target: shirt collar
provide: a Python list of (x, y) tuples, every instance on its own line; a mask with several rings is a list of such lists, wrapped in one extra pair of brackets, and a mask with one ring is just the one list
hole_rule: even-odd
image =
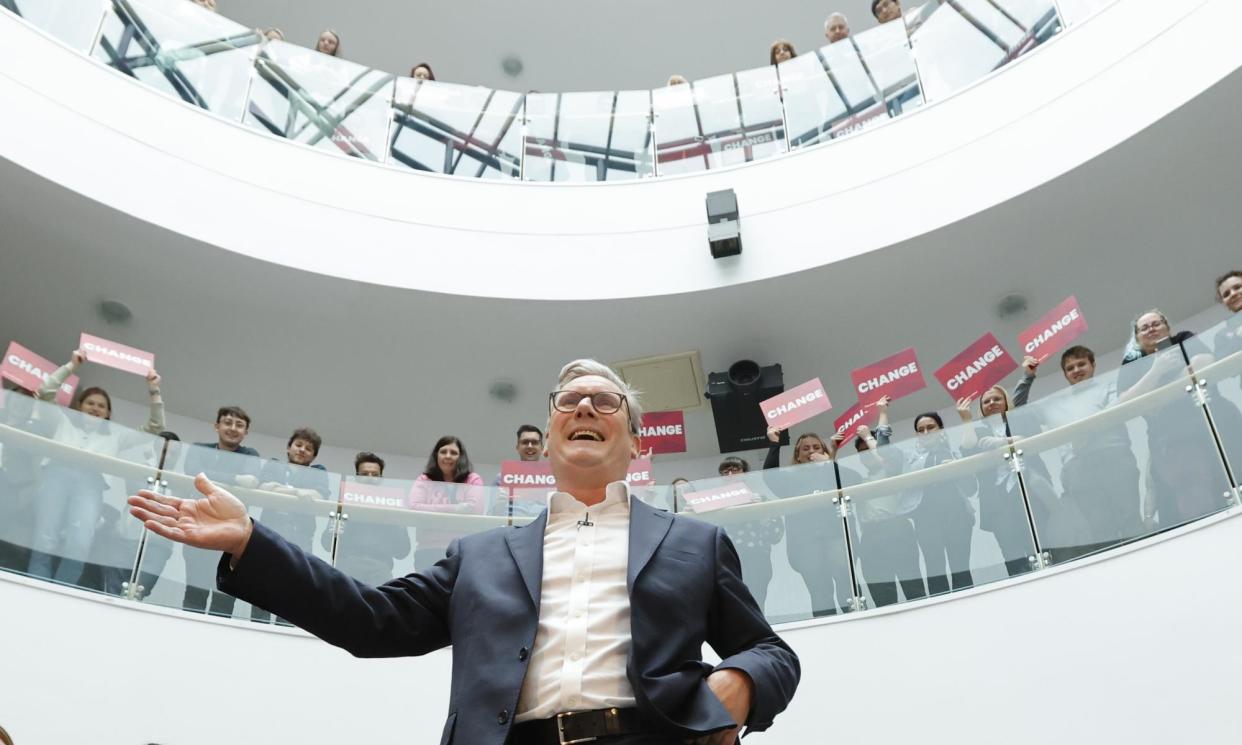
[(589, 507), (567, 492), (557, 491), (551, 492), (548, 497), (548, 510), (549, 520), (554, 520), (563, 515), (577, 515), (585, 513), (588, 509), (593, 511), (604, 512), (618, 509), (628, 511), (629, 505), (629, 494), (628, 483), (623, 480), (608, 483), (605, 492), (605, 499), (600, 503)]

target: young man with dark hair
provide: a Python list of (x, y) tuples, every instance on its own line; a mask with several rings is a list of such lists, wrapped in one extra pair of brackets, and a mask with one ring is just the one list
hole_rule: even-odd
[[(1103, 429), (1056, 449), (1062, 459), (1061, 478), (1063, 494), (1059, 502), (1052, 494), (1036, 496), (1042, 501), (1056, 506), (1057, 514), (1050, 517), (1040, 535), (1057, 561), (1087, 554), (1143, 534), (1139, 485), (1140, 474), (1129, 433), (1123, 423)], [(1116, 402), (1116, 387), (1095, 380), (1095, 354), (1089, 347), (1074, 345), (1064, 350), (1060, 359), (1061, 370), (1071, 389), (1042, 402), (1034, 416), (1015, 411), (1009, 418), (1015, 436), (1035, 435), (1042, 428), (1053, 429), (1073, 423), (1105, 410)], [(1013, 399), (1015, 409), (1026, 404), (1041, 361), (1028, 355), (1023, 361), (1024, 376), (1015, 389)]]
[(539, 460), (543, 449), (543, 434), (539, 427), (528, 424), (523, 424), (518, 429), (516, 435), (517, 439), (516, 450), (519, 460), (532, 462)]
[[(259, 484), (258, 474), (262, 463), (258, 451), (242, 444), (249, 431), (251, 417), (240, 407), (233, 404), (218, 408), (215, 427), (218, 441), (194, 443), (193, 447), (187, 448), (182, 472), (189, 475), (203, 473), (213, 481), (253, 488)], [(213, 615), (231, 616), (235, 605), (235, 599), (215, 588), (214, 578), (216, 558), (209, 552), (183, 547), (186, 577), (186, 587), (183, 600), (183, 609), (209, 613)]]
[[(536, 462), (540, 460), (543, 450), (543, 432), (538, 426), (523, 423), (516, 431), (517, 439), (515, 449), (519, 460), (527, 462)], [(534, 501), (524, 495), (508, 499), (508, 489), (502, 489), (501, 497), (496, 500), (493, 507), (493, 514), (512, 516), (537, 516), (543, 509), (543, 502), (538, 500)], [(502, 476), (498, 474), (494, 482), (494, 486), (501, 487)]]
[[(408, 528), (398, 525), (368, 521), (367, 508), (355, 510), (348, 520), (342, 523), (337, 541), (335, 566), (343, 572), (362, 582), (379, 585), (395, 577), (395, 561), (409, 556), (412, 546)], [(383, 476), (385, 461), (376, 454), (364, 451), (357, 454), (355, 461), (355, 475), (361, 484), (380, 484)], [(321, 536), (322, 547), (327, 553), (332, 551), (333, 530), (330, 525)]]
[[(286, 462), (270, 459), (262, 466), (259, 489), (296, 497), (300, 500), (329, 499), (332, 493), (328, 475), (323, 465), (313, 463), (322, 445), (322, 438), (312, 429), (303, 427), (294, 430), (287, 443)], [(259, 511), (256, 517), (288, 541), (306, 550), (311, 551), (316, 520), (310, 507), (293, 511), (269, 507)], [(266, 622), (270, 620), (270, 614), (257, 607), (252, 607), (251, 620)]]

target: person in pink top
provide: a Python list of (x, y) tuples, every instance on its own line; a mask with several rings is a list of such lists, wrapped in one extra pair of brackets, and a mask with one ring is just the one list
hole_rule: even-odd
[[(417, 479), (411, 490), (411, 510), (435, 512), (483, 514), (486, 509), (485, 488), (481, 476), (473, 471), (464, 443), (455, 436), (447, 435), (438, 439), (430, 454), (424, 471)], [(416, 570), (427, 569), (443, 557), (450, 542), (461, 535), (461, 531), (421, 528), (416, 528), (414, 560)]]

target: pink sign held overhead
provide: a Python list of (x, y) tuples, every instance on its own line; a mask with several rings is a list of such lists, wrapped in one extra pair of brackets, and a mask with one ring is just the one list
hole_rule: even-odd
[(1019, 334), (1018, 340), (1024, 354), (1032, 356), (1042, 361), (1060, 352), (1076, 339), (1088, 330), (1087, 324), (1074, 296), (1070, 296), (1042, 317), (1034, 324)]
[[(0, 377), (8, 380), (18, 386), (32, 392), (37, 392), (58, 366), (14, 341), (9, 346), (0, 365)], [(70, 402), (79, 380), (77, 376), (69, 376), (56, 393), (55, 401), (60, 405), (67, 406)]]
[(843, 442), (847, 442), (854, 437), (859, 426), (866, 424), (871, 420), (874, 413), (874, 404), (866, 404), (856, 403), (834, 421), (834, 434), (843, 435)]
[(966, 397), (977, 397), (985, 391), (1003, 380), (1019, 366), (1017, 361), (1001, 347), (993, 333), (987, 332), (933, 374), (955, 400)]
[(737, 482), (731, 482), (706, 489), (687, 493), (682, 495), (686, 510), (690, 512), (701, 513), (756, 502), (760, 498), (745, 483)]
[(355, 504), (388, 508), (409, 508), (409, 489), (377, 482), (344, 479), (341, 484), (341, 502), (347, 504)]
[(926, 383), (917, 359), (915, 349), (911, 347), (872, 364), (852, 371), (851, 377), (860, 403), (865, 405), (874, 403), (884, 396), (889, 396), (893, 401), (927, 387)]
[(79, 347), (86, 355), (86, 360), (134, 374), (145, 376), (154, 368), (154, 355), (148, 352), (90, 335), (82, 332)]
[(760, 407), (769, 426), (783, 430), (831, 409), (831, 402), (819, 378), (815, 378), (759, 403)]
[(686, 453), (686, 437), (684, 425), (684, 411), (669, 411), (667, 412), (649, 412), (643, 414), (640, 430), (641, 449), (645, 451), (649, 450), (653, 454)]

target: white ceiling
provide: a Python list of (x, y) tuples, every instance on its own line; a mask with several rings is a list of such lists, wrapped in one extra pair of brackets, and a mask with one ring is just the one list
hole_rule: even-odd
[[(395, 2), (391, 0), (358, 0), (345, 4), (331, 0), (304, 0), (296, 5), (280, 0), (219, 0), (218, 12), (250, 27), (280, 27), (292, 43), (312, 48), (321, 30), (332, 27), (342, 37), (342, 57), (404, 76), (416, 62), (430, 62), (439, 80), (519, 91), (557, 91), (643, 89), (662, 86), (674, 71), (693, 79), (767, 65), (770, 42), (778, 38), (789, 38), (801, 52), (824, 44), (823, 22), (834, 9), (846, 13), (857, 32), (874, 25), (869, 0), (836, 0), (830, 3), (795, 0), (779, 3), (724, 3), (700, 0), (672, 3), (643, 0), (614, 3), (549, 0), (516, 3), (503, 0), (469, 0), (465, 2)], [(522, 60), (525, 70), (513, 78), (502, 72), (501, 60), (512, 53)]]
[[(82, 329), (156, 352), (171, 411), (209, 421), (220, 403), (239, 402), (255, 415), (257, 431), (278, 435), (310, 423), (332, 444), (419, 455), (443, 432), (460, 434), (478, 462), (495, 462), (512, 452), (512, 430), (523, 421), (542, 422), (546, 393), (560, 364), (579, 355), (615, 361), (699, 348), (706, 371), (722, 370), (739, 358), (782, 363), (789, 386), (820, 375), (840, 412), (850, 404), (849, 370), (915, 344), (926, 369), (934, 369), (987, 329), (1010, 345), (1019, 330), (1067, 295), (1076, 293), (1092, 328), (1084, 342), (1103, 351), (1121, 346), (1131, 314), (1156, 304), (1174, 318), (1186, 318), (1210, 306), (1212, 277), (1238, 264), (1242, 217), (1236, 203), (1242, 148), (1229, 122), (1242, 95), (1242, 73), (1235, 73), (1185, 107), (1112, 151), (1039, 189), (916, 240), (801, 274), (694, 294), (620, 301), (544, 302), (470, 298), (363, 285), (270, 265), (188, 240), (139, 222), (0, 161), (2, 248), (0, 279), (0, 343), (14, 338), (59, 361), (70, 353)], [(717, 452), (708, 408), (687, 417), (692, 457)], [(932, 380), (928, 389), (897, 404), (895, 419), (951, 403)], [(135, 319), (125, 328), (107, 328), (94, 309), (104, 297), (129, 304)], [(92, 368), (87, 376), (122, 397), (140, 395), (133, 377)], [(999, 321), (992, 308), (1009, 293), (1025, 294), (1031, 307), (1024, 316)], [(508, 405), (487, 398), (488, 386), (498, 378), (515, 382), (519, 396)], [(305, 250), (342, 250), (340, 242), (326, 241)]]

